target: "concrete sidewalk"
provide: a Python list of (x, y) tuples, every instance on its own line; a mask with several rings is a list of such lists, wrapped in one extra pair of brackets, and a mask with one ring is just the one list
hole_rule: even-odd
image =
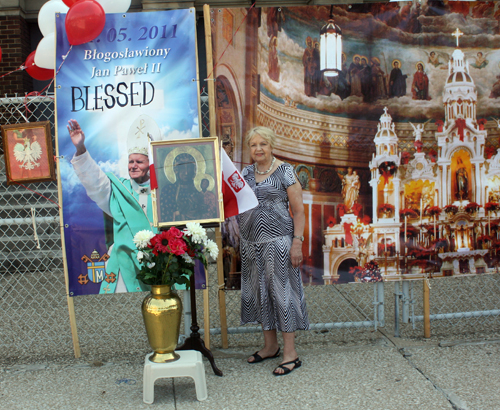
[(231, 349), (213, 351), (218, 366), (224, 373), (223, 377), (214, 376), (209, 363), (204, 361), (207, 378), (208, 400), (197, 402), (193, 380), (189, 378), (159, 379), (155, 386), (155, 401), (151, 406), (142, 402), (142, 387), (143, 355), (121, 356), (104, 362), (70, 358), (55, 358), (51, 360), (4, 365), (0, 371), (0, 409), (152, 409), (275, 409), (279, 408), (302, 409), (368, 409), (372, 410), (459, 409), (500, 410), (500, 339), (444, 342), (394, 338), (380, 332), (380, 337), (369, 343), (343, 347), (314, 344), (300, 344), (297, 349), (304, 366), (283, 377), (274, 377), (271, 372), (281, 359), (276, 359), (253, 365), (246, 364), (246, 358), (257, 348), (241, 350)]

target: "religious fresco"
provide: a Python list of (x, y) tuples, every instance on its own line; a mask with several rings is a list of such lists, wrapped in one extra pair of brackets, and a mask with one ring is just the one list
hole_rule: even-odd
[[(462, 31), (461, 48), (465, 55), (464, 62), (469, 65), (478, 91), (478, 116), (495, 115), (498, 105), (498, 76), (500, 72), (500, 56), (495, 39), (499, 32), (498, 23), (500, 12), (496, 4), (467, 3), (457, 6), (451, 1), (446, 5), (439, 2), (349, 4), (333, 6), (334, 21), (342, 30), (344, 64), (338, 76), (330, 79), (320, 74), (319, 32), (329, 15), (328, 6), (287, 8), (263, 9), (262, 25), (259, 30), (259, 60), (262, 91), (285, 102), (289, 100), (305, 108), (327, 113), (375, 119), (379, 116), (382, 108), (386, 106), (395, 120), (408, 118), (423, 119), (438, 119), (442, 117), (443, 90), (448, 74), (448, 66), (456, 39), (451, 35), (459, 26)], [(269, 23), (268, 13), (279, 16), (281, 23), (266, 27)]]
[[(304, 190), (306, 221), (302, 274), (305, 285), (408, 279), (497, 272), (497, 251), (500, 247), (500, 161), (498, 151), (500, 131), (500, 52), (496, 46), (500, 40), (500, 6), (492, 2), (431, 2), (422, 1), (283, 8), (241, 9), (241, 14), (233, 10), (234, 26), (240, 28), (230, 44), (216, 31), (223, 23), (217, 13), (213, 13), (212, 34), (217, 51), (214, 55), (215, 75), (230, 85), (242, 107), (234, 111), (240, 132), (234, 135), (233, 160), (242, 167), (251, 162), (248, 150), (242, 144), (244, 133), (254, 126), (263, 125), (273, 129), (279, 138), (274, 155), (294, 166)], [(321, 28), (328, 22), (330, 13), (342, 32), (342, 67), (334, 78), (321, 71)], [(236, 273), (233, 269), (230, 283), (235, 289)]]

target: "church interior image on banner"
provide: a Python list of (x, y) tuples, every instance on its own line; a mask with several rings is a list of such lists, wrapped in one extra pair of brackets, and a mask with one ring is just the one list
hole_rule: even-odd
[[(497, 251), (500, 247), (500, 156), (498, 152), (500, 131), (500, 51), (496, 48), (500, 40), (500, 6), (492, 2), (399, 2), (286, 8), (212, 9), (211, 28), (216, 84), (217, 130), (230, 157), (241, 168), (251, 163), (249, 151), (243, 142), (245, 133), (259, 124), (273, 129), (278, 137), (274, 153), (276, 157), (293, 165), (303, 187), (306, 221), (302, 275), (305, 284), (327, 284), (497, 273)], [(238, 288), (239, 248), (237, 220), (227, 220), (223, 228), (226, 288)], [(328, 70), (325, 33), (335, 33), (337, 68), (332, 72)]]

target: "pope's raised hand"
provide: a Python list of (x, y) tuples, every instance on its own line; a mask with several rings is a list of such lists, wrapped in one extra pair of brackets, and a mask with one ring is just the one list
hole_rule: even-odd
[(67, 128), (71, 139), (76, 149), (76, 156), (81, 155), (86, 152), (85, 141), (85, 136), (79, 124), (76, 120), (71, 119), (68, 122)]

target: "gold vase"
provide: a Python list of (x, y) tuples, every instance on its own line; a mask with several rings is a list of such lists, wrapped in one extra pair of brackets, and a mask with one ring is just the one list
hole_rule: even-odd
[(172, 291), (170, 286), (166, 285), (151, 285), (151, 294), (144, 299), (141, 307), (149, 343), (154, 353), (148, 360), (157, 363), (162, 363), (176, 361), (180, 356), (174, 352), (179, 336), (182, 312), (182, 302), (176, 293)]

